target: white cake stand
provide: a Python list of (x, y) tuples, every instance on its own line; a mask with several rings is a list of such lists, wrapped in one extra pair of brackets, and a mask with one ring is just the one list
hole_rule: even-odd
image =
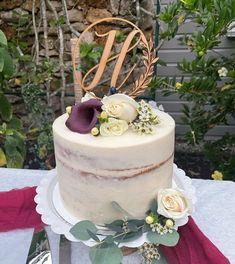
[[(64, 207), (60, 197), (58, 184), (56, 172), (56, 169), (53, 170), (49, 171), (48, 175), (42, 180), (36, 190), (37, 194), (34, 199), (37, 204), (36, 210), (41, 216), (42, 220), (45, 224), (50, 225), (54, 233), (66, 235), (65, 236), (68, 240), (76, 242), (80, 242), (69, 232), (73, 225), (80, 221), (69, 213)], [(183, 189), (186, 195), (191, 199), (194, 205), (196, 201), (195, 187), (191, 184), (191, 179), (185, 175), (185, 172), (174, 164), (173, 175), (173, 186), (177, 186), (178, 188)], [(148, 242), (145, 232), (141, 237), (133, 241), (125, 243), (119, 244), (120, 247), (124, 246), (129, 247), (137, 247), (141, 246), (144, 242)], [(86, 241), (81, 241), (86, 245), (90, 247), (96, 244), (93, 240), (88, 240)]]

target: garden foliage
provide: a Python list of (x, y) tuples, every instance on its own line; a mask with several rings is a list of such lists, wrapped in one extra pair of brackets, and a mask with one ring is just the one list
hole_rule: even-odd
[[(235, 54), (225, 56), (219, 53), (216, 49), (221, 43), (226, 36), (230, 23), (235, 17), (235, 0), (179, 0), (171, 3), (160, 13), (160, 18), (162, 25), (162, 29), (160, 36), (162, 40), (169, 40), (175, 37), (180, 27), (184, 24), (191, 22), (195, 23), (195, 31), (191, 34), (186, 34), (179, 41), (186, 46), (194, 55), (194, 60), (189, 60), (183, 59), (177, 66), (183, 75), (188, 74), (187, 79), (183, 77), (180, 80), (175, 77), (171, 78), (156, 78), (152, 83), (152, 87), (157, 86), (162, 88), (165, 95), (176, 93), (184, 100), (191, 103), (183, 106), (183, 122), (191, 128), (185, 135), (186, 140), (194, 144), (202, 143), (209, 131), (219, 124), (223, 124), (228, 125), (231, 118), (235, 118)], [(234, 158), (225, 156), (232, 162), (227, 161), (227, 170), (223, 165), (223, 171), (229, 177), (230, 166), (235, 167)], [(207, 143), (206, 151), (208, 159), (213, 156), (207, 153), (213, 152), (214, 144)], [(230, 149), (235, 147), (235, 136), (230, 135)], [(217, 154), (223, 161), (224, 151), (220, 151)], [(217, 170), (218, 163), (214, 163), (214, 159), (209, 159)], [(226, 138), (222, 142), (226, 143)]]
[(8, 43), (6, 37), (0, 29), (0, 166), (4, 166), (18, 168), (22, 168), (26, 152), (25, 148), (24, 139), (24, 135), (22, 132), (22, 122), (18, 117), (14, 116), (11, 104), (5, 95), (5, 92), (8, 88), (8, 82), (11, 77), (14, 73), (13, 60), (8, 50)]

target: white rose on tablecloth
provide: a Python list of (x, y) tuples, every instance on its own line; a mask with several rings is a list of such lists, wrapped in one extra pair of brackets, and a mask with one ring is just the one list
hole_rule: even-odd
[(162, 189), (158, 191), (158, 199), (157, 197), (158, 205), (158, 212), (159, 214), (172, 219), (176, 221), (176, 225), (181, 225), (186, 224), (188, 220), (188, 216), (192, 213), (192, 206), (191, 202), (186, 196), (182, 190), (175, 188), (169, 188), (167, 189)]
[(123, 134), (128, 128), (128, 124), (125, 120), (121, 120), (113, 118), (109, 118), (108, 121), (109, 122), (102, 123), (100, 127), (100, 134), (103, 136), (119, 136)]
[(117, 118), (124, 120), (128, 122), (132, 122), (137, 116), (137, 109), (139, 105), (138, 104), (135, 100), (128, 96), (124, 94), (115, 94), (113, 95), (104, 97), (101, 102), (102, 102), (103, 106), (102, 105), (102, 110), (106, 111), (109, 116)]

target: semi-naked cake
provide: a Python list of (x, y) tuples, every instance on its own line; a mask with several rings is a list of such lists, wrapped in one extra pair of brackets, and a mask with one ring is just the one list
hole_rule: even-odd
[(94, 136), (90, 133), (84, 134), (72, 131), (65, 125), (69, 115), (65, 113), (54, 121), (53, 128), (56, 162), (60, 195), (64, 206), (69, 213), (81, 220), (89, 220), (99, 224), (108, 223), (116, 219), (123, 218), (123, 215), (113, 207), (112, 202), (116, 202), (126, 211), (135, 218), (143, 218), (150, 205), (151, 201), (156, 198), (159, 189), (164, 188), (171, 187), (172, 181), (174, 146), (175, 122), (167, 113), (157, 110), (156, 112), (160, 122), (156, 126), (156, 132), (152, 134), (144, 134), (140, 135), (129, 128), (121, 136)]

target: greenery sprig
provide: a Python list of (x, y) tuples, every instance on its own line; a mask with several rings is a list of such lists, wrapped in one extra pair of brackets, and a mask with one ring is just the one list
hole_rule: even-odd
[[(79, 222), (71, 228), (70, 233), (77, 239), (83, 241), (91, 240), (95, 244), (90, 249), (89, 256), (92, 264), (108, 263), (111, 264), (120, 264), (123, 258), (123, 254), (121, 249), (122, 243), (126, 243), (138, 239), (146, 232), (148, 240), (155, 247), (160, 244), (167, 246), (175, 246), (179, 239), (179, 235), (177, 231), (173, 229), (174, 221), (163, 216), (157, 213), (157, 201), (153, 200), (149, 209), (146, 213), (146, 219), (132, 219), (130, 215), (119, 205), (115, 202), (111, 202), (113, 206), (124, 214), (124, 219), (119, 219), (103, 226), (99, 225), (96, 225), (90, 221), (86, 220)], [(144, 249), (150, 247), (145, 245), (140, 251), (144, 259), (148, 260), (148, 263), (154, 264), (157, 259), (159, 259), (159, 255), (155, 249), (154, 251), (153, 258), (148, 258)], [(155, 225), (159, 225), (170, 231), (163, 233), (152, 227)]]

